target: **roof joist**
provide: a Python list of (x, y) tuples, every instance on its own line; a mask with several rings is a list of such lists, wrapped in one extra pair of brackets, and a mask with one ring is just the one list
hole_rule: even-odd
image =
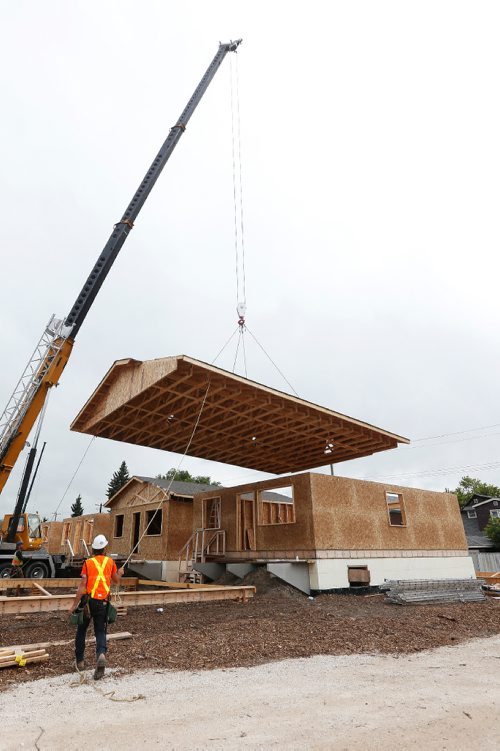
[[(205, 403), (189, 449), (189, 455), (277, 474), (299, 471), (352, 459), (397, 447), (398, 443), (408, 443), (407, 439), (347, 416), (332, 411), (185, 356), (180, 356), (148, 361), (124, 360), (115, 363), (71, 425), (73, 430), (111, 439), (184, 454), (205, 398)], [(333, 443), (333, 453), (324, 452), (328, 442)]]

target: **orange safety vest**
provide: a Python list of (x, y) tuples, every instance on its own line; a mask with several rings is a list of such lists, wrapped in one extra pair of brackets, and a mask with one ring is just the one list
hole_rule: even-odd
[(17, 550), (13, 558), (12, 563), (11, 565), (15, 567), (19, 567), (23, 565), (24, 561), (17, 556)]
[(107, 599), (110, 591), (112, 573), (116, 566), (115, 562), (110, 558), (106, 556), (96, 556), (86, 561), (84, 565), (87, 577), (86, 588), (87, 593), (91, 598), (103, 600)]

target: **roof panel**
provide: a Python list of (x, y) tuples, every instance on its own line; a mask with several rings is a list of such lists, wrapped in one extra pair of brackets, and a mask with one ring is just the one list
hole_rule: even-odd
[(189, 443), (188, 455), (276, 474), (300, 471), (352, 459), (397, 447), (398, 443), (409, 443), (408, 439), (347, 416), (257, 383), (186, 356), (182, 355), (141, 362), (133, 359), (116, 361), (71, 425), (72, 430), (134, 444), (157, 448), (177, 453), (184, 453)]

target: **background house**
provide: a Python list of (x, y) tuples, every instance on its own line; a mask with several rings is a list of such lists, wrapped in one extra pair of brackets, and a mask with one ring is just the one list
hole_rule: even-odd
[(495, 572), (500, 570), (500, 553), (493, 542), (484, 534), (484, 530), (490, 518), (495, 517), (500, 517), (500, 499), (480, 494), (474, 494), (466, 505), (461, 508), (461, 514), (470, 554), (473, 560), (476, 571)]

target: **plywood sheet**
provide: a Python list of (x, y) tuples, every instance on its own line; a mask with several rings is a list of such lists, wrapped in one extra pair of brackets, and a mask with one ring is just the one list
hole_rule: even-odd
[(72, 430), (119, 441), (181, 453), (185, 452), (196, 424), (197, 428), (188, 450), (188, 455), (276, 474), (294, 472), (349, 460), (397, 447), (398, 443), (409, 443), (408, 439), (347, 416), (257, 383), (186, 356), (177, 356), (142, 362), (130, 359), (118, 361), (113, 365), (71, 425)]

